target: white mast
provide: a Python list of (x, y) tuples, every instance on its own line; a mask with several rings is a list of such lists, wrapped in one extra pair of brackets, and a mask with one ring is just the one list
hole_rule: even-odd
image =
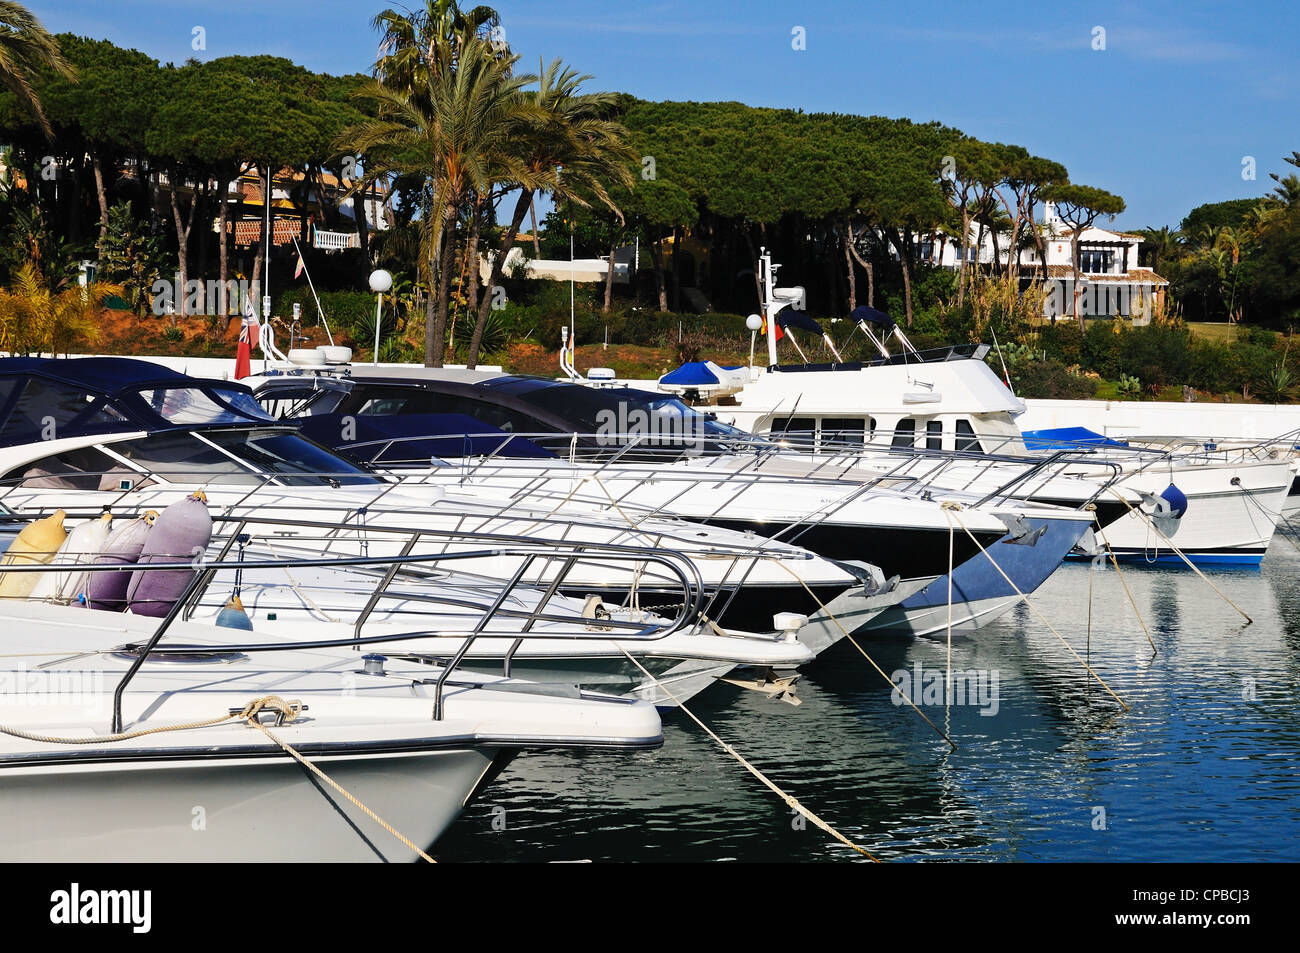
[(763, 297), (762, 306), (762, 313), (767, 325), (767, 337), (769, 360), (769, 366), (776, 365), (778, 361), (777, 354), (776, 315), (781, 306), (773, 300), (774, 276), (770, 253), (763, 246), (760, 250), (759, 271)]

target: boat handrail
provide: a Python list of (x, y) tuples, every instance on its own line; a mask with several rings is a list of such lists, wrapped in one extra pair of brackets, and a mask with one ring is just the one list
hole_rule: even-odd
[[(235, 518), (217, 514), (213, 521), (233, 523), (233, 530), (224, 537), (216, 560), (200, 554), (179, 561), (171, 555), (166, 562), (105, 563), (89, 553), (85, 561), (67, 560), (48, 563), (16, 563), (3, 566), (4, 573), (193, 572), (192, 578), (145, 642), (115, 690), (112, 731), (120, 732), (122, 693), (148, 656), (193, 651), (193, 647), (171, 647), (158, 645), (177, 619), (187, 617), (223, 571), (242, 572), (271, 569), (338, 568), (384, 568), (349, 638), (213, 645), (220, 652), (250, 652), (349, 647), (358, 650), (363, 645), (389, 644), (431, 637), (431, 630), (363, 636), (360, 627), (381, 598), (435, 602), (478, 610), (480, 616), (435, 684), (435, 717), (441, 717), (442, 687), (480, 636), (546, 639), (607, 638), (617, 631), (619, 641), (658, 640), (676, 632), (700, 615), (704, 588), (697, 568), (684, 556), (671, 550), (587, 542), (573, 542), (538, 545), (521, 536), (511, 545), (491, 545), (468, 550), (419, 553), (410, 551), (424, 531), (368, 526), (367, 534), (391, 530), (411, 537), (399, 555), (313, 556), (226, 559), (233, 545), (252, 542), (251, 530), (260, 526), (301, 525), (302, 521), (251, 516)], [(590, 620), (570, 612), (562, 614), (545, 611), (574, 569), (584, 563), (625, 563), (634, 578), (640, 578), (651, 564), (660, 567), (656, 580), (673, 579), (682, 596), (677, 614), (647, 623), (645, 619), (599, 618), (599, 636), (592, 634)], [(388, 587), (401, 569), (490, 557), (518, 558), (521, 563), (508, 581), (491, 580), (499, 587), (489, 606), (408, 591), (390, 595)], [(538, 579), (549, 580), (531, 608), (505, 610), (505, 603), (523, 590), (537, 592), (539, 583), (525, 577), (538, 562), (559, 565), (554, 572), (545, 567)], [(499, 615), (524, 620), (507, 633), (487, 632), (487, 627)], [(583, 631), (535, 630), (537, 622), (571, 623), (582, 621)]]

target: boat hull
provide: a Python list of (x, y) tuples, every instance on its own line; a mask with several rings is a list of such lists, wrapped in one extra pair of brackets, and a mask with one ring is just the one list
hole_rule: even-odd
[[(952, 628), (970, 633), (988, 624), (1021, 601), (1020, 593), (1031, 594), (1056, 570), (1088, 529), (1088, 519), (1026, 519), (1033, 543), (1015, 540), (1010, 534), (987, 548), (987, 555), (981, 553), (957, 566), (951, 575)], [(908, 635), (927, 635), (946, 630), (949, 623), (949, 576), (945, 573), (918, 592), (882, 613), (867, 625), (868, 632)]]
[[(342, 796), (282, 752), (249, 757), (190, 757), (169, 752), (155, 759), (88, 761), (49, 765), (5, 765), (0, 772), (0, 860), (33, 862), (405, 862), (417, 856)], [(401, 751), (349, 757), (312, 756), (313, 763), (421, 848), (428, 849), (459, 814), (495, 760), (496, 748), (452, 748), (444, 750)]]
[[(1284, 511), (1291, 480), (1286, 464), (1268, 466), (1214, 467), (1177, 472), (1173, 480), (1187, 497), (1187, 510), (1177, 521), (1167, 538), (1145, 515), (1131, 512), (1105, 528), (1100, 535), (1120, 559), (1165, 564), (1184, 564), (1171, 545), (1176, 546), (1195, 564), (1256, 565), (1262, 561)], [(1141, 482), (1134, 476), (1121, 485), (1157, 494), (1170, 482), (1168, 478), (1147, 478)]]

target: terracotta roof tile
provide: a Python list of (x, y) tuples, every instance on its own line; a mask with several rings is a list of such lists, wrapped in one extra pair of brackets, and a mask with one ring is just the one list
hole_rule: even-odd
[[(1160, 285), (1165, 285), (1169, 282), (1150, 269), (1142, 268), (1130, 269), (1127, 274), (1098, 274), (1082, 273), (1082, 277), (1091, 282), (1106, 283), (1150, 283)], [(1071, 279), (1073, 274), (1071, 267), (1067, 265), (1048, 265), (1047, 270), (1047, 278), (1052, 279)]]

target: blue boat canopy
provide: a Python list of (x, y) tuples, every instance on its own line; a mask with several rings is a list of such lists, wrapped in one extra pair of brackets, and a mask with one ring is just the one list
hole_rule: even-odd
[[(708, 386), (723, 383), (718, 376), (709, 366), (711, 362), (703, 361), (687, 362), (660, 378), (660, 383), (674, 386), (685, 387)], [(739, 366), (733, 367), (729, 366), (721, 369), (726, 370), (739, 370)]]
[(1023, 436), (1027, 449), (1038, 450), (1085, 448), (1100, 446), (1115, 446), (1124, 447), (1128, 446), (1128, 442), (1116, 440), (1083, 427), (1045, 429), (1024, 432)]
[(255, 426), (285, 426), (267, 414), (244, 385), (230, 382), (193, 378), (148, 361), (122, 358), (0, 358), (0, 447), (48, 439), (53, 432), (58, 438), (136, 430), (149, 432), (206, 427)]
[[(421, 463), (427, 464), (432, 457), (455, 458), (491, 455), (520, 458), (555, 458), (554, 454), (530, 440), (509, 433), (468, 415), (449, 413), (374, 415), (319, 414), (301, 418), (301, 432), (304, 436), (340, 450), (350, 457), (373, 465)], [(353, 439), (344, 442), (338, 438), (349, 429), (353, 431)], [(344, 427), (345, 419), (350, 420), (350, 429)]]
[(860, 305), (851, 312), (850, 317), (854, 322), (865, 321), (879, 325), (888, 330), (893, 328), (896, 323), (889, 315), (884, 312), (866, 305)]
[(818, 335), (822, 335), (822, 329), (816, 321), (803, 312), (787, 309), (778, 312), (777, 319), (779, 324), (783, 329), (795, 328), (811, 332)]

